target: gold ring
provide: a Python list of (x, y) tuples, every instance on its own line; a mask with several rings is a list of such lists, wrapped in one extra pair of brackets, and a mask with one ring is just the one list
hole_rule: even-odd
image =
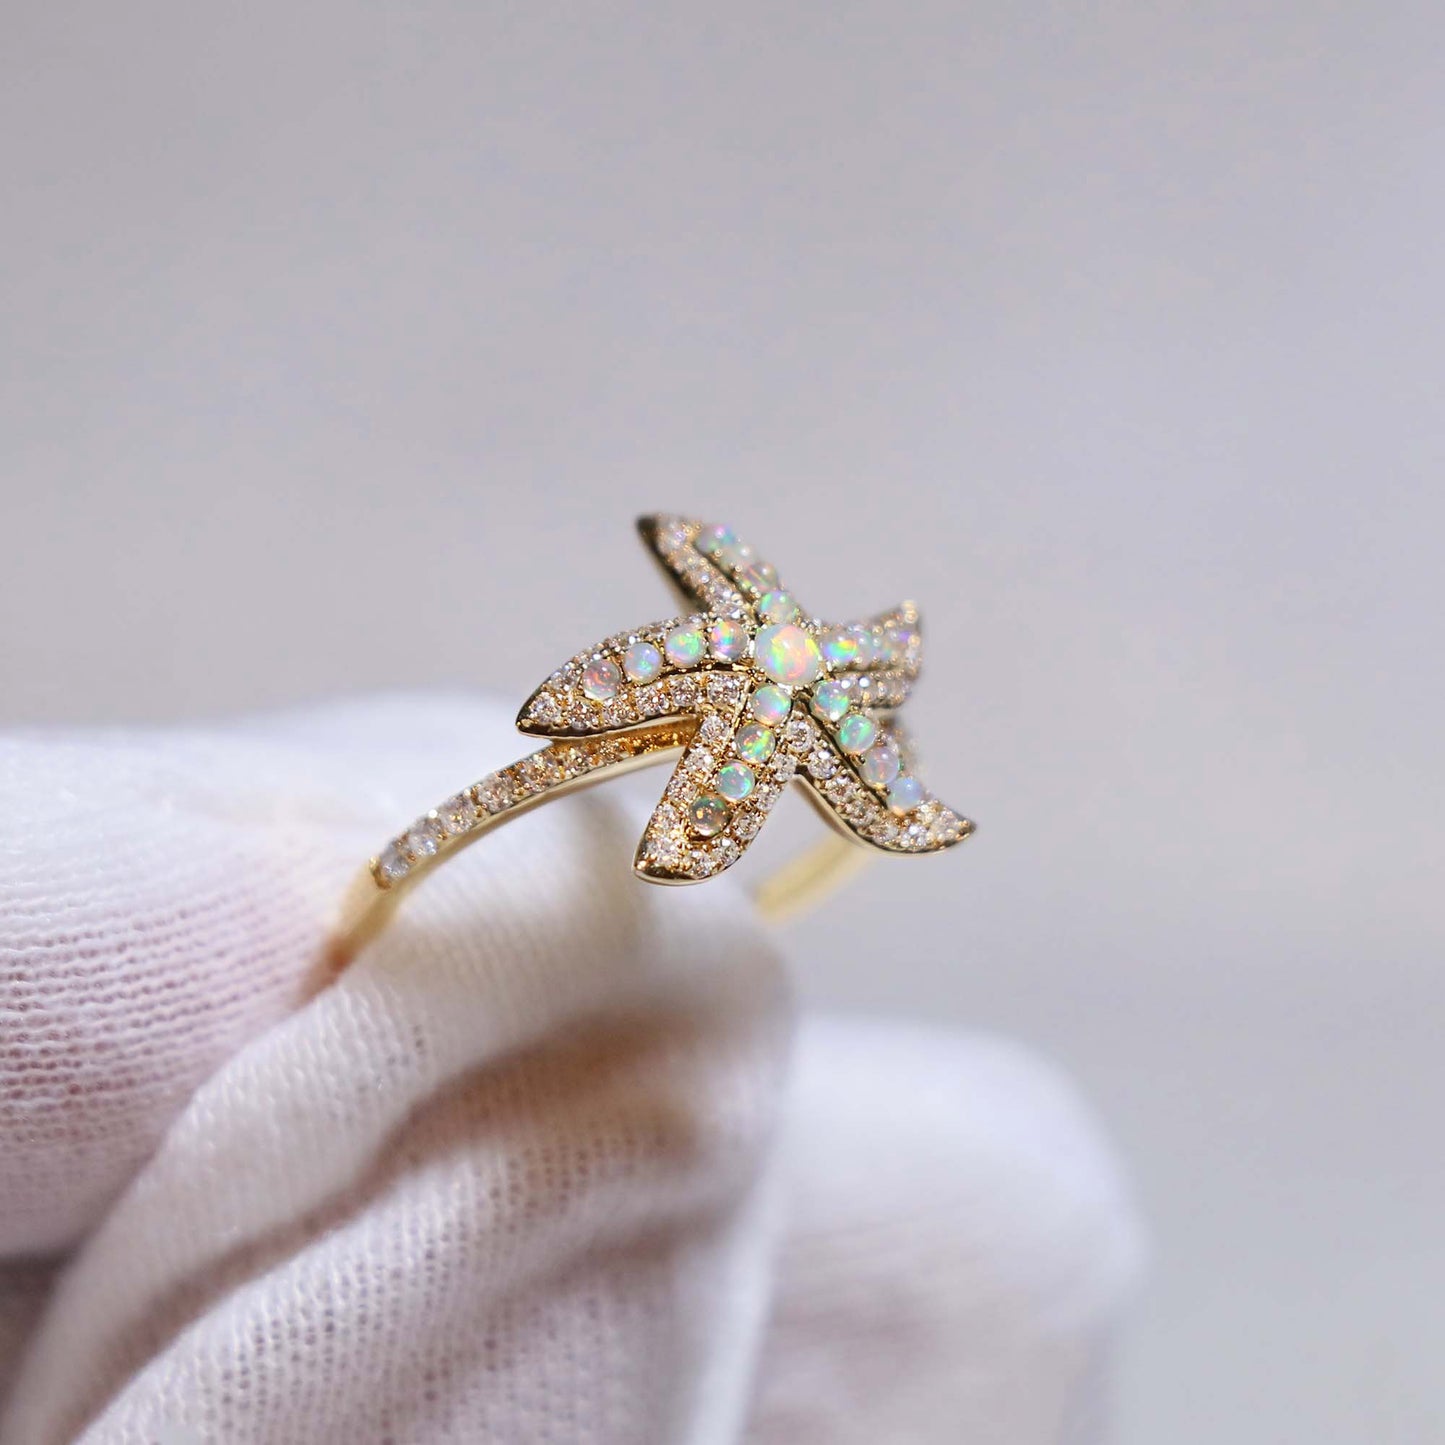
[(834, 625), (807, 614), (783, 586), (775, 568), (725, 526), (659, 514), (638, 519), (642, 537), (693, 612), (609, 636), (560, 666), (527, 699), (516, 720), (521, 732), (548, 739), (546, 746), (480, 779), (422, 816), (372, 858), (348, 894), (331, 955), (339, 968), (380, 928), (404, 893), (455, 851), (545, 801), (632, 769), (679, 759), (635, 853), (634, 872), (648, 883), (688, 884), (714, 877), (739, 861), (789, 781), (797, 782), (835, 831), (822, 846), (779, 872), (758, 891), (758, 906), (771, 917), (793, 912), (812, 901), (868, 850), (909, 856), (943, 850), (970, 836), (975, 827), (923, 787), (898, 712), (919, 677), (922, 641), (918, 610), (909, 602), (860, 621)]

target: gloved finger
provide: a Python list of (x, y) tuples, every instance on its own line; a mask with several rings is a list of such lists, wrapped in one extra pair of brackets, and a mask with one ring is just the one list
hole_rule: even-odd
[[(344, 887), (364, 860), (403, 821), (518, 752), (509, 712), (474, 699), (382, 699), (206, 729), (21, 735), (0, 748), (0, 1166), (0, 1255), (61, 1249), (85, 1232), (150, 1152), (197, 1085), (244, 1044), (298, 1006)], [(592, 796), (545, 810), (547, 821), (512, 823), (503, 848), (486, 849), (486, 873), (509, 877), (507, 859), (535, 869), (544, 835), (588, 878), (626, 861), (597, 859), (576, 845), (591, 821), (609, 814), (608, 800)], [(504, 884), (489, 900), (489, 927), (499, 939), (527, 933), (543, 903)], [(574, 928), (575, 967), (586, 970), (585, 937), (564, 899), (577, 882), (558, 867), (555, 928)], [(551, 834), (559, 812), (567, 826)]]
[(747, 1213), (778, 1097), (789, 1030), (780, 970), (730, 879), (701, 890), (648, 891), (629, 875), (634, 824), (597, 796), (519, 819), (504, 850), (478, 845), (438, 872), (334, 985), (242, 1048), (197, 1089), (67, 1271), (22, 1367), (0, 1431), (8, 1443), (220, 1438), (230, 1442), (572, 1438), (697, 1440), (741, 1414), (765, 1295), (769, 1238)]
[(900, 1023), (813, 1019), (800, 1029), (781, 1145), (789, 1218), (781, 1252), (748, 1445), (786, 1445), (813, 1439), (835, 1445), (986, 1440), (1003, 1445), (1082, 1445), (1105, 1438), (1101, 1395), (1108, 1345), (1140, 1263), (1140, 1229), (1122, 1170), (1072, 1085), (1040, 1060), (1004, 1041)]

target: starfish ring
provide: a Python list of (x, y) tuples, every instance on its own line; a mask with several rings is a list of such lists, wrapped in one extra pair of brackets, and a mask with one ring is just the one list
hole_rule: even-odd
[(525, 702), (516, 721), (522, 733), (549, 739), (544, 747), (458, 791), (395, 837), (371, 860), (349, 895), (338, 940), (338, 962), (343, 962), (373, 933), (408, 887), (456, 850), (545, 800), (639, 766), (678, 760), (635, 853), (634, 872), (649, 883), (686, 884), (710, 879), (738, 862), (790, 781), (798, 783), (835, 831), (822, 850), (791, 865), (758, 891), (765, 912), (780, 914), (822, 890), (846, 858), (871, 850), (908, 855), (940, 851), (967, 838), (975, 825), (939, 801), (921, 782), (898, 712), (919, 676), (922, 642), (918, 611), (910, 602), (858, 621), (833, 624), (810, 615), (783, 585), (776, 569), (728, 527), (664, 514), (639, 519), (639, 532), (674, 584), (690, 614), (622, 631), (586, 648), (549, 675)]

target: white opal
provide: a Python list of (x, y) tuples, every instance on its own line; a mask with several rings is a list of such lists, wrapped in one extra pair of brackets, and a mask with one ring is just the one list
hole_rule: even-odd
[(791, 686), (806, 685), (816, 680), (822, 670), (822, 657), (815, 639), (809, 632), (793, 623), (770, 624), (759, 631), (755, 645), (755, 656), (758, 667), (774, 682)]
[(689, 827), (694, 834), (701, 837), (712, 837), (723, 831), (729, 821), (730, 811), (727, 802), (717, 794), (701, 794), (694, 799), (688, 810)]
[(609, 700), (616, 695), (622, 679), (620, 670), (616, 663), (606, 658), (595, 658), (584, 670), (582, 676), (582, 690), (587, 697), (596, 701)]
[(692, 666), (702, 659), (706, 645), (702, 631), (696, 627), (681, 625), (670, 630), (665, 639), (665, 650), (668, 660), (675, 665), (682, 667)]
[(922, 784), (914, 777), (905, 775), (895, 779), (889, 790), (888, 799), (890, 807), (897, 812), (907, 812), (918, 806), (924, 800), (924, 790)]
[(901, 764), (897, 748), (886, 740), (876, 744), (863, 755), (860, 765), (860, 771), (865, 781), (874, 787), (886, 787), (899, 775)]
[(752, 715), (765, 724), (774, 725), (785, 721), (791, 709), (791, 697), (787, 691), (775, 684), (765, 684), (757, 689), (753, 694), (749, 704)]
[(749, 639), (748, 628), (742, 623), (732, 618), (721, 618), (712, 623), (709, 629), (709, 643), (712, 656), (720, 660), (734, 661), (746, 656)]
[(627, 677), (634, 682), (645, 683), (650, 682), (658, 676), (662, 669), (663, 659), (660, 650), (650, 642), (639, 641), (630, 645), (626, 650), (623, 657), (623, 669)]

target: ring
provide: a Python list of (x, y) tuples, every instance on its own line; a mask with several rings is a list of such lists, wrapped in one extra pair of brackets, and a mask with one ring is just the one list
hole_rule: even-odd
[(726, 526), (659, 514), (638, 519), (638, 530), (692, 612), (607, 637), (573, 657), (535, 689), (516, 718), (522, 733), (549, 739), (544, 747), (482, 778), (423, 815), (372, 858), (347, 896), (331, 954), (340, 967), (379, 929), (406, 890), (455, 851), (543, 802), (634, 768), (678, 760), (637, 848), (633, 872), (648, 883), (691, 884), (716, 876), (739, 861), (789, 782), (797, 782), (834, 830), (823, 846), (783, 869), (757, 892), (760, 909), (773, 916), (798, 911), (869, 850), (902, 856), (938, 852), (969, 837), (975, 825), (936, 799), (918, 778), (913, 747), (897, 715), (920, 675), (922, 640), (918, 611), (909, 602), (860, 621), (834, 625), (808, 614), (784, 587), (775, 568)]

